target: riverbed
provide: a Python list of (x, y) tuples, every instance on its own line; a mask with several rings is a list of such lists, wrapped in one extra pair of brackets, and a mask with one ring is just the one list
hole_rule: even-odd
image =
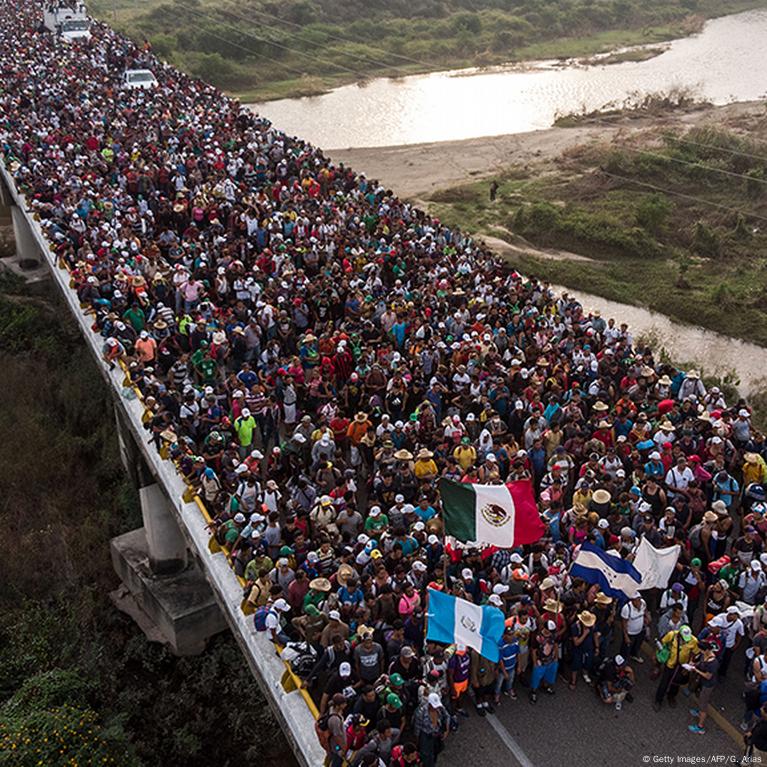
[(365, 84), (344, 86), (321, 96), (281, 100), (252, 105), (255, 110), (272, 120), (276, 126), (290, 134), (299, 135), (324, 148), (374, 147), (445, 141), (538, 130), (550, 127), (559, 115), (599, 109), (609, 103), (620, 104), (633, 95), (668, 91), (677, 88), (692, 88), (698, 97), (715, 104), (760, 99), (767, 90), (767, 10), (756, 10), (710, 20), (699, 34), (670, 42), (663, 53), (645, 61), (584, 66), (576, 62), (542, 61), (485, 71), (461, 70), (413, 76), (399, 79), (380, 78)]

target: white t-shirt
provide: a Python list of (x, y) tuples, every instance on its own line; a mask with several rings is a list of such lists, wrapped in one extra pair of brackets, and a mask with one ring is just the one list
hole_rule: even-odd
[(621, 617), (628, 622), (627, 628), (629, 635), (635, 636), (641, 633), (644, 629), (644, 618), (646, 611), (646, 603), (642, 599), (640, 607), (635, 607), (632, 602), (628, 602), (621, 610)]
[(720, 634), (724, 641), (725, 648), (732, 648), (734, 645), (738, 636), (744, 636), (744, 628), (742, 620), (739, 618), (732, 622), (727, 621), (727, 613), (722, 613), (712, 618), (709, 625), (720, 626)]

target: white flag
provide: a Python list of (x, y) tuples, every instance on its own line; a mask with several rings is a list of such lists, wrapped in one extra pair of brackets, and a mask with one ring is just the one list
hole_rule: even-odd
[(675, 545), (667, 548), (659, 549), (650, 544), (646, 538), (642, 538), (638, 547), (633, 565), (642, 576), (642, 581), (638, 587), (639, 591), (654, 588), (666, 588), (676, 565), (680, 551), (680, 545)]

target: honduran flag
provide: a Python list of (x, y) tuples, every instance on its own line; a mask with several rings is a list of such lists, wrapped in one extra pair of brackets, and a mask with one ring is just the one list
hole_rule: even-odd
[(466, 600), (432, 589), (428, 589), (428, 616), (427, 640), (447, 644), (460, 643), (472, 648), (491, 662), (499, 662), (499, 645), (502, 639), (504, 628), (504, 615), (501, 610), (491, 605), (480, 606)]
[(463, 542), (510, 548), (539, 541), (545, 530), (545, 526), (539, 515), (531, 483), (527, 481), (518, 481), (500, 485), (487, 485), (460, 483), (441, 478), (439, 485), (443, 511), (445, 534)]
[(583, 543), (571, 565), (570, 576), (574, 578), (579, 578), (591, 584), (598, 584), (603, 592), (608, 595), (620, 599), (629, 599), (638, 595), (638, 588), (642, 580), (642, 576), (634, 565), (615, 554), (609, 553), (590, 543)]

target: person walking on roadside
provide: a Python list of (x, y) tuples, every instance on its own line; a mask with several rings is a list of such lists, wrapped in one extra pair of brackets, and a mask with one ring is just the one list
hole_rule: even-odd
[(657, 655), (659, 662), (663, 664), (663, 668), (653, 704), (653, 708), (656, 712), (660, 711), (663, 701), (668, 697), (669, 704), (672, 708), (676, 706), (676, 699), (680, 686), (687, 680), (687, 671), (685, 667), (698, 650), (698, 642), (688, 625), (684, 625), (677, 631), (671, 631), (661, 640)]
[(692, 732), (700, 735), (705, 734), (705, 723), (707, 715), (707, 709), (718, 681), (718, 675), (719, 661), (716, 656), (717, 645), (704, 641), (699, 644), (702, 654), (699, 658), (689, 665), (691, 683), (696, 680), (699, 684), (698, 703), (696, 708), (691, 708), (689, 713), (698, 720), (689, 725), (688, 729)]

